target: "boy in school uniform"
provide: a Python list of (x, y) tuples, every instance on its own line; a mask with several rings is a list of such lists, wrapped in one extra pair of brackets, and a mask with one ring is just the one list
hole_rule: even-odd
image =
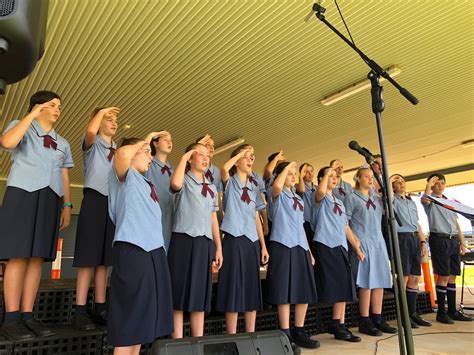
[(114, 260), (110, 283), (110, 292), (107, 331), (108, 343), (115, 347), (114, 354), (139, 354), (141, 345), (153, 342), (156, 338), (171, 334), (173, 330), (172, 301), (170, 275), (164, 245), (161, 222), (161, 212), (158, 195), (152, 183), (143, 176), (148, 169), (152, 161), (150, 143), (151, 139), (158, 135), (155, 131), (142, 140), (134, 138), (125, 139), (115, 155), (113, 167), (109, 175), (109, 210), (110, 216), (116, 227), (113, 245)]
[(0, 138), (1, 147), (11, 152), (13, 162), (7, 182), (7, 187), (0, 212), (0, 224), (4, 227), (0, 236), (0, 260), (8, 260), (4, 277), (4, 294), (5, 310), (2, 331), (9, 338), (15, 341), (29, 340), (35, 337), (50, 336), (54, 333), (32, 317), (33, 308), (40, 281), (43, 260), (53, 261), (56, 257), (58, 232), (69, 225), (72, 205), (70, 200), (69, 177), (69, 169), (74, 166), (69, 143), (55, 131), (54, 127), (61, 113), (61, 98), (55, 93), (48, 91), (40, 91), (31, 96), (28, 113), (23, 119), (12, 121)]
[(406, 193), (406, 183), (404, 177), (399, 174), (395, 174), (390, 178), (392, 188), (394, 193), (393, 204), (394, 211), (398, 217), (399, 225), (397, 225), (400, 251), (405, 285), (406, 285), (406, 294), (409, 312), (412, 328), (417, 328), (420, 326), (431, 326), (431, 323), (423, 319), (416, 311), (416, 299), (418, 291), (418, 279), (421, 274), (421, 257), (427, 255), (427, 250), (425, 238), (418, 220), (418, 214), (416, 204)]
[[(431, 202), (427, 196), (444, 197), (443, 193), (446, 185), (446, 180), (443, 174), (435, 173), (428, 177), (427, 182), (423, 196), (421, 200), (428, 219), (430, 233), (429, 240), (433, 270), (434, 274), (438, 275), (436, 286), (436, 291), (438, 310), (436, 318), (437, 321), (445, 324), (452, 324), (456, 321), (472, 321), (472, 318), (465, 315), (456, 309), (456, 287), (455, 283), (456, 275), (460, 275), (460, 256), (465, 254), (466, 250), (464, 243), (464, 237), (458, 222), (456, 213)], [(445, 305), (446, 295), (448, 303), (448, 311), (446, 312)]]
[[(105, 326), (107, 319), (106, 306), (107, 268), (112, 265), (112, 243), (115, 231), (115, 227), (110, 219), (108, 211), (108, 178), (117, 144), (112, 140), (117, 130), (117, 116), (120, 110), (114, 106), (107, 108), (97, 108), (93, 111), (92, 116), (87, 125), (81, 148), (83, 154), (84, 194), (78, 221), (73, 266), (78, 268), (76, 287), (76, 299), (75, 312), (71, 322), (74, 328), (78, 330), (90, 330), (95, 328), (94, 322)], [(94, 309), (90, 319), (86, 310), (88, 292), (92, 273), (94, 274)]]

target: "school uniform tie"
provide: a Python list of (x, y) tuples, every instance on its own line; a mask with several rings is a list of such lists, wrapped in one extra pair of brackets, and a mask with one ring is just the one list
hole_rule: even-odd
[(203, 183), (202, 185), (203, 185), (201, 193), (204, 197), (207, 197), (208, 192), (209, 194), (212, 197), (210, 198), (214, 198), (214, 193), (207, 183)]
[(334, 203), (333, 211), (335, 214), (339, 214), (340, 216), (342, 215), (342, 211), (339, 204), (335, 202)]
[(293, 197), (294, 202), (293, 204), (293, 208), (295, 211), (298, 207), (299, 208), (301, 212), (302, 211), (304, 210), (303, 205), (302, 205), (297, 197)]
[(369, 198), (368, 199), (366, 203), (366, 208), (369, 209), (370, 209), (371, 205), (375, 211), (376, 207), (376, 206), (374, 202)]
[(165, 173), (166, 172), (170, 178), (171, 174), (171, 168), (170, 170), (169, 166), (165, 165), (161, 168), (161, 172), (163, 176)]
[(150, 196), (154, 202), (159, 203), (159, 198), (154, 187), (154, 186), (151, 181), (145, 180), (148, 184), (149, 185), (151, 190), (150, 195)]
[(249, 176), (249, 182), (253, 183), (256, 187), (258, 186), (258, 182), (256, 180), (253, 176)]
[(107, 158), (109, 162), (112, 161), (113, 158), (116, 151), (116, 149), (112, 147), (107, 148), (109, 149), (109, 153), (107, 157)]
[(342, 187), (339, 187), (338, 190), (340, 195), (342, 196), (346, 196), (346, 193)]
[(210, 169), (205, 173), (205, 177), (212, 183), (214, 182), (214, 178), (212, 173)]
[(54, 140), (50, 135), (45, 135), (44, 137), (44, 141), (43, 143), (44, 147), (49, 148), (53, 148), (51, 149), (57, 150), (57, 144)]
[(249, 204), (251, 201), (250, 197), (248, 193), (248, 189), (247, 187), (243, 187), (243, 192), (241, 196), (241, 200), (246, 203)]

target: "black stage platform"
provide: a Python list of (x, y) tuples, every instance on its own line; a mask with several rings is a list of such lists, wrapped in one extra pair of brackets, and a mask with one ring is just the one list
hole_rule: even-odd
[[(70, 318), (74, 311), (75, 295), (75, 279), (66, 279), (62, 280), (43, 280), (40, 286), (34, 312), (35, 316), (45, 324), (50, 325), (56, 333), (54, 337), (38, 338), (32, 341), (19, 342), (13, 343), (0, 335), (0, 354), (36, 355), (49, 354), (112, 354), (112, 348), (107, 345), (106, 328), (99, 327), (94, 331), (79, 332), (73, 329), (70, 324)], [(311, 335), (327, 332), (327, 324), (332, 315), (332, 305), (316, 304), (309, 306), (306, 321), (306, 329)], [(261, 331), (278, 329), (278, 318), (276, 306), (257, 313), (256, 330)], [(205, 327), (205, 335), (216, 335), (225, 333), (225, 322), (223, 314), (213, 312), (206, 316)], [(396, 318), (395, 300), (392, 293), (386, 292), (383, 305), (383, 313), (387, 320), (392, 320)], [(346, 313), (346, 324), (351, 327), (357, 326), (359, 314), (358, 309), (358, 302), (347, 304)], [(419, 293), (417, 308), (420, 314), (432, 312), (429, 293)], [(3, 283), (0, 283), (1, 308), (0, 313), (3, 312)], [(244, 331), (244, 318), (239, 317), (239, 332)], [(185, 334), (189, 337), (189, 323), (185, 323)], [(93, 297), (92, 287), (89, 293), (89, 301), (92, 305)], [(149, 344), (143, 347), (143, 351), (150, 347)], [(262, 280), (266, 274), (262, 272)]]

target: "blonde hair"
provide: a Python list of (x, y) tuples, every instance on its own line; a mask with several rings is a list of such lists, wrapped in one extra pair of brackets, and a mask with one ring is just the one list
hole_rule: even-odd
[(370, 171), (370, 169), (365, 167), (363, 167), (358, 169), (354, 177), (355, 183), (355, 188), (358, 189), (360, 188), (360, 179), (364, 172), (366, 171)]

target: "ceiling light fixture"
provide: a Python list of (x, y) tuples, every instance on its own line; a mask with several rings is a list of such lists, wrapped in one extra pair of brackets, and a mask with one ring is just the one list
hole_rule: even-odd
[(221, 146), (215, 148), (214, 153), (214, 155), (218, 154), (235, 147), (245, 142), (244, 138), (240, 137), (238, 138), (233, 140)]
[[(322, 105), (327, 106), (331, 105), (339, 101), (351, 96), (368, 88), (371, 86), (370, 80), (366, 78), (347, 87), (325, 97), (320, 101)], [(398, 66), (394, 65), (389, 67), (385, 70), (391, 77), (395, 77), (401, 73), (401, 69)], [(384, 78), (380, 78), (380, 82), (386, 81)]]

